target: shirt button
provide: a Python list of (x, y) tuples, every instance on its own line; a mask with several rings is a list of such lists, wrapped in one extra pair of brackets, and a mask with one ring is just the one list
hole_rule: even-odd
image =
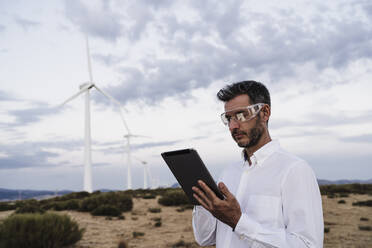
[(246, 237), (242, 234), (240, 236), (239, 234), (239, 239), (242, 240)]

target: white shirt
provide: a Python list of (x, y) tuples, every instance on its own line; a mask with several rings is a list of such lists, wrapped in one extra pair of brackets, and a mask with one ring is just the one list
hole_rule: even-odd
[(229, 226), (218, 220), (201, 206), (195, 206), (192, 219), (195, 238), (198, 244), (203, 246), (216, 244), (216, 248), (278, 247), (282, 248), (322, 248), (324, 231), (321, 196), (315, 175), (312, 170), (305, 161), (283, 150), (277, 141), (271, 141), (254, 153), (250, 158), (252, 166), (246, 162), (242, 165), (229, 166), (223, 173), (220, 181), (224, 182), (228, 189), (237, 199), (240, 205), (242, 214), (234, 230)]

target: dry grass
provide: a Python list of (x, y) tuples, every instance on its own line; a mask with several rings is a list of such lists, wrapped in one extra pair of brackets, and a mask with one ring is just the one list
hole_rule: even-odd
[[(177, 211), (180, 207), (167, 207), (161, 206), (157, 203), (157, 199), (147, 199), (133, 198), (134, 206), (133, 211), (124, 213), (126, 219), (122, 220), (114, 217), (110, 220), (100, 216), (93, 216), (87, 213), (72, 211), (62, 211), (62, 213), (66, 213), (78, 222), (81, 227), (86, 229), (83, 239), (76, 244), (73, 248), (117, 248), (120, 241), (123, 240), (127, 243), (129, 248), (145, 248), (198, 247), (194, 240), (191, 223), (191, 210), (186, 208), (183, 212)], [(323, 195), (323, 208), (325, 219), (325, 227), (329, 228), (329, 232), (325, 234), (325, 241), (324, 248), (348, 247), (349, 248), (365, 248), (372, 247), (372, 231), (359, 230), (359, 226), (372, 226), (372, 207), (366, 207), (352, 206), (353, 202), (360, 201), (371, 200), (372, 196), (350, 194), (345, 200), (346, 204), (338, 204), (339, 198), (328, 198)], [(161, 213), (152, 213), (147, 210), (150, 208), (161, 208)], [(9, 215), (12, 211), (0, 212), (0, 220)], [(161, 227), (153, 226), (159, 217), (161, 220)], [(133, 232), (144, 233), (144, 236), (133, 237)], [(175, 244), (185, 244), (185, 246), (175, 246)], [(361, 218), (368, 219), (367, 221), (361, 221)]]

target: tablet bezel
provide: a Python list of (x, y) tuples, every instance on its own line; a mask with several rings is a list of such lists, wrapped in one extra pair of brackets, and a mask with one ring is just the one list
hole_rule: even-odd
[(220, 192), (216, 183), (201, 159), (199, 155), (195, 149), (190, 148), (186, 149), (165, 152), (160, 154), (161, 155), (171, 171), (186, 194), (189, 199), (190, 203), (194, 205), (201, 205), (193, 196), (194, 191), (192, 190), (192, 186), (196, 186), (200, 188), (197, 182), (199, 180), (204, 181), (214, 192), (220, 199), (224, 199), (222, 193)]

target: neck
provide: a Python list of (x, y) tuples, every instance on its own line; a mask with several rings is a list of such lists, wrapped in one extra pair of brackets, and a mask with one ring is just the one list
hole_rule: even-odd
[(257, 145), (250, 147), (244, 149), (246, 154), (247, 155), (248, 155), (247, 159), (249, 163), (250, 164), (251, 164), (250, 157), (258, 150), (266, 144), (270, 142), (272, 140), (270, 136), (270, 135), (266, 129), (266, 132), (262, 135)]

